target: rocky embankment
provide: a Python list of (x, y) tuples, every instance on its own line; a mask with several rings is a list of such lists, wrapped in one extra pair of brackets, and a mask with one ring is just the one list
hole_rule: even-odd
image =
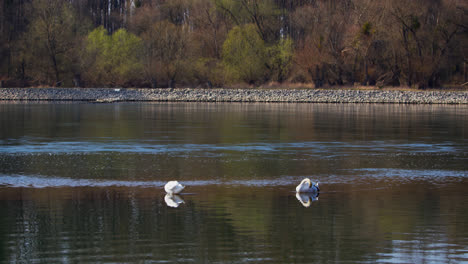
[(280, 102), (303, 103), (400, 103), (423, 104), (468, 104), (468, 91), (408, 91), (386, 90), (349, 90), (289, 89), (274, 89), (270, 90), (264, 89), (143, 89), (80, 88), (1, 88), (0, 93), (0, 100), (25, 100), (66, 101), (114, 102), (127, 101), (156, 101), (189, 102)]

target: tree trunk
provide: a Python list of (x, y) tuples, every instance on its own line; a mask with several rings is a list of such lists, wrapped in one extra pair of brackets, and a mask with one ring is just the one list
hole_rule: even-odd
[(369, 84), (369, 80), (368, 67), (368, 61), (366, 57), (364, 60), (365, 74), (365, 76), (363, 85), (366, 86), (370, 85)]
[(408, 67), (407, 85), (411, 88), (413, 75), (412, 67), (412, 63), (409, 49), (408, 44), (407, 36), (407, 32), (405, 29), (401, 29), (404, 31), (402, 31), (404, 43), (404, 47), (406, 52), (406, 56)]
[(51, 59), (53, 63), (53, 67), (55, 75), (55, 79), (56, 83), (59, 83), (60, 81), (59, 76), (59, 72), (58, 68), (57, 61), (55, 54), (51, 54)]
[(75, 87), (79, 87), (83, 86), (81, 84), (81, 78), (80, 74), (75, 74), (73, 80), (73, 81)]
[(463, 77), (464, 75), (464, 83), (468, 82), (467, 81), (467, 77), (466, 66), (466, 62), (462, 63), (464, 64)]
[(175, 88), (175, 80), (173, 79), (171, 79), (168, 84), (168, 88)]

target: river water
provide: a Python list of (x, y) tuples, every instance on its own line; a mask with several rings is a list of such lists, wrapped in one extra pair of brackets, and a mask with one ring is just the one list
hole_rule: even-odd
[[(87, 263), (311, 263), (340, 262), (363, 263), (460, 263), (468, 261), (468, 106), (365, 104), (168, 103), (129, 103), (107, 104), (75, 103), (20, 103), (2, 102), (0, 106), (0, 263), (36, 262)], [(320, 196), (295, 195), (295, 187), (305, 176), (320, 183)], [(187, 187), (180, 196), (166, 197), (162, 186), (169, 180), (178, 180)]]

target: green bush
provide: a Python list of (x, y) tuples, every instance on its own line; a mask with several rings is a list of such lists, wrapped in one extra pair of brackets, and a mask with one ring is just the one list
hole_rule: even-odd
[(101, 26), (89, 33), (87, 37), (86, 50), (86, 55), (89, 67), (88, 66), (87, 78), (94, 84), (110, 83), (112, 85), (124, 85), (130, 81), (137, 79), (142, 75), (143, 66), (140, 60), (140, 52), (142, 49), (142, 42), (140, 38), (128, 32), (124, 29), (120, 29), (110, 36), (105, 29)]
[(252, 84), (258, 81), (264, 81), (267, 73), (267, 49), (264, 42), (257, 33), (255, 25), (251, 24), (241, 26), (237, 26), (230, 30), (223, 45), (223, 63), (225, 67), (226, 74), (231, 82), (243, 81), (247, 83)]

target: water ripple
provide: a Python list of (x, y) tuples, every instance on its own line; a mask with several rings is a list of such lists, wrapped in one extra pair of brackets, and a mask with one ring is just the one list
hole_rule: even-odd
[[(435, 184), (439, 184), (463, 181), (467, 179), (468, 175), (465, 171), (439, 170), (417, 170), (395, 169), (375, 169), (361, 169), (347, 170), (344, 175), (315, 175), (293, 176), (284, 175), (276, 178), (238, 179), (227, 179), (187, 180), (179, 179), (183, 184), (189, 186), (223, 185), (230, 186), (270, 187), (279, 186), (293, 186), (305, 177), (308, 177), (323, 184), (333, 185), (334, 184), (345, 184), (362, 185), (371, 184), (377, 182), (385, 182), (390, 181), (401, 184), (409, 183), (413, 181), (425, 181)], [(13, 187), (36, 188), (59, 187), (125, 187), (160, 188), (167, 182), (164, 180), (133, 181), (102, 179), (81, 179), (57, 177), (53, 177), (38, 175), (0, 175), (0, 187)]]
[(166, 182), (158, 181), (129, 181), (107, 180), (85, 179), (57, 178), (59, 177), (32, 176), (20, 175), (2, 175), (0, 178), (0, 186), (17, 187), (42, 188), (51, 187), (109, 187), (113, 186), (134, 187), (159, 187), (163, 186)]
[(16, 154), (20, 153), (33, 154), (38, 153), (61, 154), (86, 153), (113, 152), (153, 154), (170, 153), (188, 153), (197, 152), (209, 154), (223, 152), (247, 152), (270, 153), (280, 152), (285, 153), (292, 153), (297, 152), (315, 154), (340, 153), (344, 155), (347, 153), (354, 153), (358, 151), (365, 153), (384, 153), (393, 152), (416, 153), (446, 153), (459, 151), (457, 146), (452, 142), (432, 144), (422, 142), (406, 143), (394, 141), (366, 141), (350, 143), (348, 142), (281, 142), (272, 142), (267, 143), (259, 142), (232, 144), (202, 144), (188, 143), (184, 144), (170, 143), (161, 144), (161, 141), (131, 141), (121, 140), (99, 141), (37, 141), (33, 139), (21, 139), (17, 140), (10, 140), (1, 142), (0, 153), (9, 154)]

